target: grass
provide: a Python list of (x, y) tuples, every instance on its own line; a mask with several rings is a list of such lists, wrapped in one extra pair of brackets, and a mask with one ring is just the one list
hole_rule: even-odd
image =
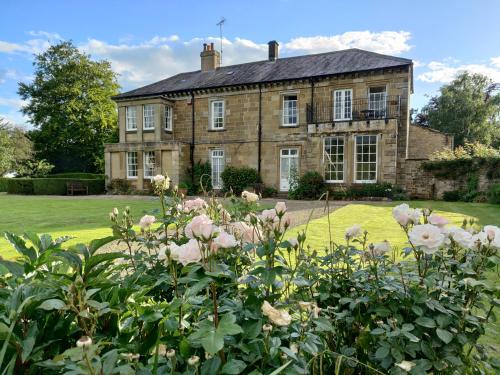
[[(0, 232), (9, 231), (18, 234), (28, 231), (38, 233), (48, 233), (55, 237), (67, 235), (76, 237), (67, 244), (86, 243), (93, 239), (111, 235), (110, 222), (108, 214), (115, 206), (121, 210), (130, 205), (132, 215), (137, 221), (145, 212), (158, 208), (159, 204), (157, 199), (153, 197), (138, 198), (80, 198), (4, 195), (0, 196)], [(17, 254), (10, 244), (2, 237), (0, 241), (0, 257), (11, 258)]]
[[(361, 225), (362, 229), (368, 231), (368, 240), (374, 243), (388, 240), (392, 246), (402, 248), (406, 246), (406, 238), (404, 233), (392, 217), (392, 207), (403, 202), (351, 204), (338, 209), (330, 214), (332, 241), (343, 244), (345, 229), (355, 224)], [(480, 226), (490, 224), (500, 226), (500, 206), (496, 205), (476, 203), (424, 201), (407, 202), (412, 207), (431, 207), (439, 214), (447, 218), (451, 224), (460, 226), (464, 218), (474, 218)], [(306, 244), (317, 250), (327, 247), (329, 243), (329, 232), (328, 217), (326, 216), (310, 222), (307, 228), (306, 239)], [(500, 351), (500, 321), (496, 323), (490, 323), (486, 328), (486, 332), (481, 342), (491, 345)], [(292, 229), (288, 235), (288, 238), (296, 236), (301, 231), (306, 229), (306, 225), (302, 225)], [(491, 284), (499, 285), (499, 278), (497, 273), (489, 273), (488, 280)]]

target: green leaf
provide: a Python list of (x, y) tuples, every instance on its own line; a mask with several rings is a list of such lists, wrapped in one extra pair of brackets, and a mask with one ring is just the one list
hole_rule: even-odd
[(403, 335), (408, 338), (411, 342), (418, 342), (421, 340), (418, 337), (407, 331), (402, 331)]
[(223, 367), (221, 373), (223, 374), (227, 374), (234, 375), (242, 373), (246, 366), (245, 362), (235, 359), (230, 359)]
[(436, 331), (437, 335), (443, 342), (447, 344), (451, 342), (453, 338), (453, 336), (449, 331), (439, 328), (437, 328)]
[(215, 356), (210, 359), (206, 361), (204, 361), (201, 367), (201, 375), (208, 375), (217, 374), (219, 373), (219, 369), (221, 365), (221, 360), (219, 356)]
[(35, 262), (37, 258), (36, 250), (32, 247), (28, 248), (26, 247), (26, 243), (23, 239), (23, 238), (19, 236), (12, 233), (6, 232), (5, 232), (4, 236), (14, 247), (19, 253), (28, 258), (31, 262)]
[(108, 237), (97, 239), (92, 240), (89, 244), (89, 253), (93, 255), (98, 249), (107, 244), (115, 240), (116, 238), (113, 236), (108, 236)]
[(313, 320), (313, 321), (316, 326), (316, 330), (320, 332), (333, 332), (333, 327), (330, 321), (326, 318), (321, 317)]
[(23, 363), (26, 362), (32, 351), (36, 341), (36, 337), (38, 333), (38, 327), (36, 323), (36, 322), (30, 326), (26, 337), (23, 341), (22, 344), (22, 353), (21, 358)]
[(284, 370), (294, 361), (290, 360), (268, 375), (277, 375), (284, 371)]
[(211, 354), (215, 354), (216, 353), (223, 348), (224, 344), (224, 336), (219, 333), (215, 331), (209, 331), (200, 340), (202, 345), (205, 350), (206, 351)]
[(429, 328), (435, 328), (436, 326), (436, 324), (434, 320), (430, 318), (426, 317), (420, 317), (415, 320), (415, 323), (421, 326)]
[(390, 347), (385, 346), (378, 348), (378, 349), (375, 354), (375, 358), (381, 360), (388, 356), (390, 352)]
[(234, 315), (230, 313), (223, 315), (222, 317), (217, 328), (217, 332), (222, 336), (227, 335), (236, 335), (244, 332), (242, 329), (239, 325), (235, 324), (236, 319)]
[(371, 334), (374, 335), (380, 335), (385, 333), (385, 330), (384, 329), (379, 327), (380, 328), (376, 328), (371, 331)]
[(87, 274), (95, 267), (102, 263), (110, 262), (111, 261), (119, 258), (123, 258), (124, 256), (123, 254), (116, 252), (112, 253), (107, 253), (92, 255), (87, 261), (85, 265), (85, 273)]
[(67, 308), (66, 304), (61, 300), (59, 299), (47, 299), (38, 307), (45, 310), (66, 310)]

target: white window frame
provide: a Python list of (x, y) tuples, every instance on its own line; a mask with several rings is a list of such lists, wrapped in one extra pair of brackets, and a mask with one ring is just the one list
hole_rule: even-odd
[[(226, 101), (222, 100), (217, 99), (219, 100), (212, 100), (210, 103), (210, 129), (213, 130), (224, 130), (225, 126), (225, 102)], [(216, 115), (215, 110), (215, 105), (218, 104), (222, 104), (222, 116), (214, 116)], [(215, 126), (216, 120), (217, 119), (222, 119), (222, 125), (218, 124), (219, 125)]]
[[(345, 156), (346, 152), (346, 141), (345, 136), (330, 136), (323, 139), (323, 158), (324, 172), (325, 182), (330, 183), (342, 183), (345, 181), (346, 173), (345, 168), (346, 164), (346, 160)], [(326, 167), (327, 163), (326, 156), (327, 155), (326, 150), (326, 146), (327, 140), (332, 139), (342, 140), (343, 154), (336, 153), (335, 156), (341, 155), (343, 156), (342, 165), (342, 180), (337, 179), (335, 180), (326, 179)], [(334, 161), (335, 164), (341, 164), (337, 161)], [(338, 140), (336, 145), (338, 147)]]
[[(144, 178), (150, 179), (154, 177), (155, 175), (156, 160), (156, 156), (154, 151), (144, 151), (143, 154), (143, 172)], [(151, 154), (153, 159), (151, 163), (151, 161)]]
[[(376, 115), (375, 118), (385, 118), (387, 114), (387, 96), (388, 98), (387, 89), (387, 85), (380, 85), (378, 86), (372, 86), (368, 88), (368, 109), (375, 111)], [(371, 93), (371, 89), (375, 89), (376, 88), (384, 88), (384, 91), (379, 93)], [(381, 113), (384, 116), (380, 116)]]
[[(154, 130), (155, 128), (155, 115), (154, 104), (146, 104), (144, 105), (143, 106), (143, 130)], [(151, 126), (146, 126), (146, 125), (150, 125)]]
[[(340, 89), (333, 91), (333, 115), (334, 121), (347, 121), (352, 120), (353, 104), (353, 89)], [(345, 116), (346, 114), (346, 95), (347, 91), (349, 94), (349, 116)], [(340, 100), (341, 100), (339, 109), (337, 109), (337, 93), (340, 93)], [(338, 110), (340, 110), (340, 114), (338, 117)]]
[[(299, 119), (298, 116), (298, 93), (286, 93), (282, 95), (282, 127), (294, 127), (298, 126)], [(287, 102), (295, 103), (294, 107), (290, 109), (286, 104)], [(295, 122), (288, 122), (291, 117), (295, 117)], [(287, 99), (287, 98), (295, 95), (296, 99)]]
[[(282, 179), (281, 171), (283, 158), (284, 159), (296, 159), (297, 161), (297, 168), (296, 172), (298, 178), (300, 174), (300, 151), (299, 147), (282, 147), (284, 148), (280, 148), (279, 155), (279, 177), (278, 175), (279, 181), (279, 191), (284, 192), (289, 191), (290, 187), (289, 185), (287, 190), (282, 189), (281, 181)], [(285, 156), (284, 151), (288, 151), (286, 155)], [(294, 153), (292, 156), (292, 151), (294, 151)], [(288, 182), (290, 186), (290, 179)]]
[[(355, 139), (354, 140), (354, 174), (353, 178), (355, 183), (377, 183), (378, 174), (379, 152), (378, 153), (379, 145), (379, 134), (357, 134), (359, 135), (354, 135)], [(375, 137), (375, 143), (376, 141), (375, 148), (375, 179), (369, 180), (358, 180), (357, 177), (358, 164), (368, 164), (371, 162), (362, 162), (364, 161), (358, 162), (357, 159), (357, 155), (358, 137)]]
[(170, 105), (165, 105), (165, 130), (168, 131), (172, 131), (173, 129), (173, 107)]
[[(221, 175), (225, 167), (225, 153), (223, 149), (211, 149), (210, 152), (210, 158), (212, 186), (215, 189), (222, 189), (223, 185)], [(214, 166), (217, 159), (218, 165), (218, 175), (216, 179), (214, 174), (215, 170)]]
[[(136, 150), (131, 152), (127, 152), (126, 155), (126, 169), (127, 179), (137, 179), (138, 177), (138, 163), (137, 154)], [(131, 174), (132, 168), (131, 170), (131, 165), (135, 165), (135, 174)], [(135, 163), (130, 163), (130, 158), (133, 154), (134, 155)]]
[(126, 108), (125, 106), (126, 116), (126, 130), (129, 131), (136, 131), (137, 129), (137, 106), (127, 106)]

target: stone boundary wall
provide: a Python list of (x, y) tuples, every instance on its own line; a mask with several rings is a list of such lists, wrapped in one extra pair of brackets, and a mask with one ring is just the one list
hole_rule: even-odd
[[(467, 181), (467, 175), (459, 179), (454, 179), (440, 178), (436, 177), (430, 172), (423, 170), (422, 165), (428, 159), (407, 159), (403, 164), (403, 173), (404, 183), (403, 187), (411, 198), (422, 199), (441, 199), (445, 191), (466, 189)], [(479, 177), (478, 191), (487, 191), (492, 184), (500, 183), (500, 179), (489, 179), (486, 175), (486, 168), (479, 170), (477, 173)]]

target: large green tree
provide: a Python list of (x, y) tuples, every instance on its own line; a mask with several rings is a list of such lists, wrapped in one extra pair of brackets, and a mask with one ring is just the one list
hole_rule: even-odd
[(500, 100), (499, 85), (494, 83), (487, 77), (483, 75), (464, 72), (450, 83), (441, 87), (439, 95), (432, 97), (429, 102), (423, 109), (421, 114), (417, 115), (416, 122), (426, 124), (435, 129), (454, 135), (455, 139), (455, 145), (462, 145), (466, 142), (479, 142), (489, 145), (499, 146), (500, 140)]
[(68, 40), (48, 48), (45, 52), (35, 56), (34, 64), (35, 68), (34, 81), (28, 84), (20, 83), (18, 93), (28, 104), (22, 108), (22, 112), (27, 116), (35, 129), (29, 135), (34, 144), (37, 158), (46, 160), (55, 165), (55, 171), (81, 171), (94, 172), (100, 170), (104, 143), (113, 139), (117, 132), (117, 116), (115, 104), (111, 98), (118, 93), (119, 88), (115, 75), (108, 61), (93, 61), (89, 55), (81, 52)]
[(7, 172), (14, 172), (19, 173), (26, 168), (24, 168), (25, 163), (33, 157), (32, 146), (32, 142), (28, 139), (24, 130), (11, 124), (4, 119), (0, 118), (0, 177)]

